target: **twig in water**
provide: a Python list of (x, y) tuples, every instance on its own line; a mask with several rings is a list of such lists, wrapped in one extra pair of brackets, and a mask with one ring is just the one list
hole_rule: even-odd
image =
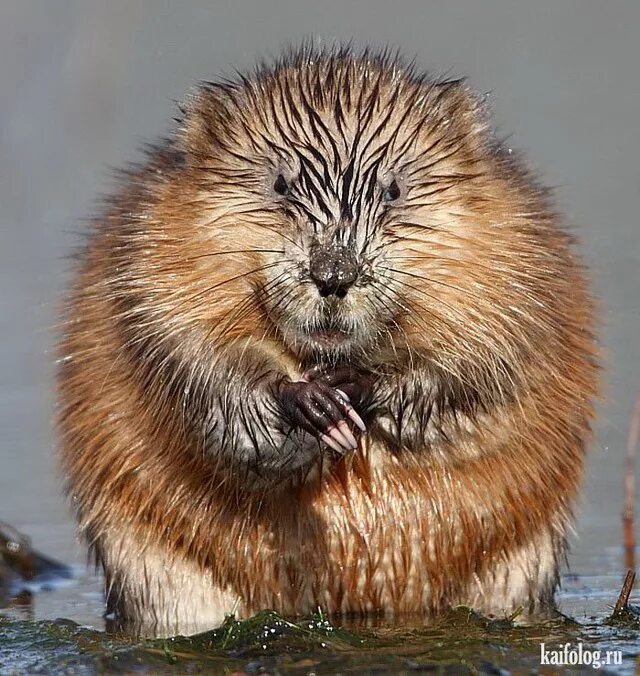
[(635, 472), (636, 450), (640, 434), (640, 394), (636, 400), (630, 422), (624, 468), (624, 498), (622, 519), (625, 557), (625, 564), (628, 569), (635, 570), (635, 544), (634, 521), (635, 479)]
[(635, 579), (635, 572), (632, 570), (628, 570), (621, 590), (613, 611), (613, 617), (620, 615), (623, 611), (627, 610), (630, 594), (632, 590)]

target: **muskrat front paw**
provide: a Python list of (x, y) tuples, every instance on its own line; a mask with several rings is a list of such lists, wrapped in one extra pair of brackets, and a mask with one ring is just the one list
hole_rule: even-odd
[(366, 431), (365, 423), (360, 415), (356, 412), (355, 407), (366, 418), (366, 414), (369, 409), (373, 399), (373, 392), (375, 381), (371, 374), (355, 368), (349, 365), (344, 364), (332, 367), (317, 366), (305, 371), (301, 379), (305, 381), (325, 384), (346, 397), (351, 409), (348, 415), (352, 420), (362, 431)]
[(348, 417), (364, 431), (364, 424), (348, 401), (346, 396), (325, 383), (318, 381), (313, 382), (282, 380), (275, 387), (276, 397), (281, 407), (284, 417), (290, 425), (304, 430), (317, 437), (335, 451), (339, 453), (357, 449), (357, 441), (347, 421)]

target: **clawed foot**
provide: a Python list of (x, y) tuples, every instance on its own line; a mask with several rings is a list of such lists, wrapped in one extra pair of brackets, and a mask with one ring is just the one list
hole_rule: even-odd
[(374, 382), (374, 377), (370, 374), (359, 370), (347, 365), (341, 365), (334, 367), (316, 366), (302, 374), (302, 381), (323, 383), (345, 395), (350, 404), (361, 412), (366, 410), (371, 402)]
[[(318, 369), (314, 369), (305, 373), (302, 380), (297, 382), (281, 380), (276, 387), (276, 395), (285, 417), (292, 426), (302, 429), (319, 438), (328, 446), (340, 454), (357, 449), (358, 443), (353, 431), (366, 432), (365, 423), (352, 405), (351, 398), (357, 394), (356, 389), (348, 383), (343, 372), (341, 377), (329, 377), (329, 374)], [(334, 380), (340, 387), (333, 387)], [(349, 423), (356, 425), (354, 430)]]

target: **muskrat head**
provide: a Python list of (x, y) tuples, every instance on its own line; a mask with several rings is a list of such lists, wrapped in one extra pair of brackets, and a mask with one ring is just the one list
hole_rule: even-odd
[(467, 351), (471, 362), (493, 347), (505, 355), (503, 335), (513, 336), (509, 319), (528, 314), (517, 304), (535, 302), (526, 289), (531, 280), (517, 271), (527, 259), (509, 257), (508, 248), (529, 246), (513, 215), (530, 213), (537, 206), (524, 203), (514, 173), (505, 171), (509, 160), (489, 134), (482, 103), (461, 81), (441, 81), (422, 76), (395, 59), (342, 52), (316, 53), (304, 50), (271, 67), (263, 67), (251, 78), (203, 86), (187, 112), (185, 127), (186, 143), (200, 203), (207, 213), (200, 221), (210, 225), (209, 245), (233, 253), (244, 286), (270, 326), (295, 353), (325, 359), (355, 359), (379, 349), (425, 349), (443, 364)]

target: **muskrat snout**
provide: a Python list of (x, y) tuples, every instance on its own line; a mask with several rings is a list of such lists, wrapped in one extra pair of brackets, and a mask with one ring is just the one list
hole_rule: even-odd
[(318, 289), (321, 298), (333, 295), (343, 299), (358, 277), (358, 265), (354, 254), (345, 246), (332, 245), (328, 247), (315, 246), (310, 255), (309, 274)]

